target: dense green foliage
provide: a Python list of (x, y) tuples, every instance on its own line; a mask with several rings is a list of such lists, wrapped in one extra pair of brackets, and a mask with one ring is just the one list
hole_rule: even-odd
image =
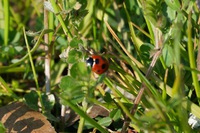
[[(200, 119), (200, 88), (199, 83), (200, 55), (199, 46), (200, 42), (199, 37), (199, 9), (196, 1), (186, 0), (182, 1), (174, 0), (140, 0), (136, 1), (130, 0), (123, 1), (117, 0), (105, 0), (95, 1), (75, 0), (57, 1), (51, 0), (44, 2), (39, 0), (35, 1), (28, 0), (16, 1), (3, 0), (0, 5), (0, 28), (0, 107), (14, 101), (23, 101), (31, 108), (42, 112), (52, 123), (57, 131), (74, 132), (79, 132), (98, 131), (102, 132), (134, 130), (138, 132), (198, 132), (198, 129), (192, 129), (188, 122), (190, 112)], [(110, 66), (108, 72), (95, 77), (90, 68), (86, 66), (85, 59), (91, 54), (87, 51), (92, 51), (103, 56), (109, 60)], [(73, 123), (70, 129), (67, 126), (67, 122), (63, 122), (60, 114), (62, 105), (68, 106), (80, 116), (79, 122)], [(99, 116), (92, 118), (86, 113), (89, 108), (94, 105), (98, 105), (109, 111), (109, 115), (103, 117)], [(54, 94), (55, 98), (51, 98), (50, 94)]]

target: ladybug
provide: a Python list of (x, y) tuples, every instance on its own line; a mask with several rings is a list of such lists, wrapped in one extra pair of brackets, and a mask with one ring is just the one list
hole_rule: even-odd
[(100, 75), (107, 71), (109, 67), (108, 59), (107, 61), (104, 57), (97, 55), (92, 55), (91, 57), (87, 58), (87, 59), (86, 61), (87, 65), (91, 67), (93, 72), (95, 72), (95, 73)]

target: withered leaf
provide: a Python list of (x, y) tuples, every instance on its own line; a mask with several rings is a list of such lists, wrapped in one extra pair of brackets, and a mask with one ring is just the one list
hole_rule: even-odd
[(19, 102), (15, 102), (0, 108), (0, 119), (1, 121), (7, 129), (7, 132), (11, 132), (13, 133), (17, 132), (24, 133), (44, 133), (42, 132), (49, 133), (56, 133), (55, 129), (51, 126), (50, 122), (47, 120), (45, 116), (38, 112), (32, 110), (28, 108), (25, 104)]

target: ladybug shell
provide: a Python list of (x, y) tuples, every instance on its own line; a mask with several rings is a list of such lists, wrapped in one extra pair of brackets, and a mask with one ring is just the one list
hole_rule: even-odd
[(108, 62), (104, 57), (97, 55), (92, 55), (92, 56), (88, 58), (86, 62), (87, 64), (88, 65), (92, 67), (92, 71), (95, 72), (95, 73), (100, 75), (101, 74), (102, 74), (107, 71), (109, 67), (109, 63)]

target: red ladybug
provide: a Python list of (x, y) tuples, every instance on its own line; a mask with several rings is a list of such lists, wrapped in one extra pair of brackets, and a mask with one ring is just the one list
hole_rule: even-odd
[(93, 72), (95, 72), (95, 73), (100, 75), (101, 74), (102, 74), (108, 70), (109, 66), (108, 59), (107, 61), (104, 57), (97, 55), (93, 55), (87, 59), (86, 62), (88, 66), (91, 66)]

